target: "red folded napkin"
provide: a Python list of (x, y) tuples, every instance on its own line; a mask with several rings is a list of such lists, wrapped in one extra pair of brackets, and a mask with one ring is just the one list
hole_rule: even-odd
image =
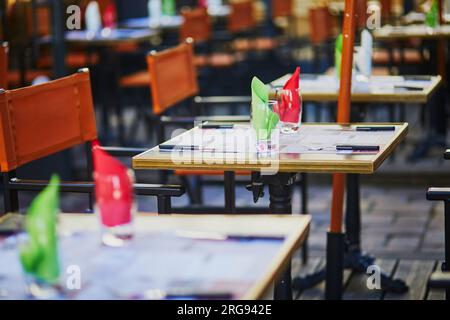
[(101, 220), (103, 225), (110, 227), (127, 224), (131, 222), (133, 201), (133, 183), (128, 173), (128, 168), (119, 161), (111, 156), (106, 152), (101, 149), (97, 141), (95, 141), (92, 148), (94, 164), (94, 174), (96, 201), (100, 214)]
[(300, 67), (297, 67), (294, 73), (291, 77), (285, 84), (281, 95), (281, 99), (278, 103), (278, 111), (281, 121), (284, 122), (297, 123), (299, 120), (301, 105), (301, 99), (297, 91), (299, 87), (300, 73)]
[(103, 17), (103, 26), (107, 28), (115, 28), (117, 24), (117, 10), (115, 5), (114, 2), (109, 2), (105, 8), (104, 10)]

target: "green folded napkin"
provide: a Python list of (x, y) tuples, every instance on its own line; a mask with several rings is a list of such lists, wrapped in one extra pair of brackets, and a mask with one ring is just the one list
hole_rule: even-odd
[(279, 116), (269, 108), (267, 104), (269, 100), (269, 90), (265, 84), (260, 80), (256, 77), (253, 77), (251, 84), (252, 100), (251, 104), (252, 108), (252, 125), (256, 132), (258, 140), (265, 140), (270, 138), (272, 131), (276, 126), (279, 121)]
[(433, 0), (431, 6), (429, 10), (426, 14), (426, 17), (425, 22), (427, 26), (434, 28), (439, 24), (439, 12), (437, 0)]
[(335, 65), (336, 75), (339, 79), (340, 78), (341, 68), (342, 53), (343, 43), (343, 37), (341, 33), (337, 38), (335, 42)]
[(59, 211), (59, 179), (57, 175), (53, 175), (48, 186), (34, 199), (27, 213), (26, 220), (26, 230), (28, 235), (28, 239), (26, 243), (20, 246), (20, 260), (25, 272), (40, 281), (50, 284), (57, 284), (60, 273), (59, 260), (57, 246), (57, 238), (56, 225), (57, 215)]
[(168, 16), (174, 16), (176, 12), (175, 0), (163, 0), (162, 3), (162, 14)]

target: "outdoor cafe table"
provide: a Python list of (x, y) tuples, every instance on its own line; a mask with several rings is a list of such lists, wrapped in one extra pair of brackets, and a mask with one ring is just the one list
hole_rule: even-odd
[[(208, 294), (228, 293), (231, 299), (255, 299), (272, 298), (271, 293), (274, 283), (279, 277), (295, 251), (303, 242), (309, 229), (310, 216), (240, 215), (163, 215), (139, 214), (135, 217), (134, 226), (135, 234), (132, 240), (123, 247), (110, 248), (101, 245), (99, 226), (97, 217), (85, 214), (58, 214), (59, 243), (62, 275), (61, 283), (67, 283), (67, 267), (78, 265), (81, 272), (81, 290), (70, 290), (64, 299), (104, 299), (165, 298), (157, 294), (185, 292), (187, 300), (197, 292), (204, 295), (202, 299), (208, 299)], [(14, 238), (4, 239), (0, 238), (0, 260), (9, 262), (0, 264), (0, 299), (26, 299), (25, 281), (14, 240)]]
[[(352, 83), (352, 102), (363, 103), (421, 103), (425, 104), (433, 94), (442, 85), (442, 78), (439, 76), (430, 76), (422, 75), (412, 76), (372, 76), (368, 79), (358, 76)], [(303, 74), (300, 78), (300, 84), (302, 99), (305, 102), (337, 102), (339, 91), (339, 80), (333, 75), (319, 74), (321, 75), (307, 74)], [(271, 86), (275, 88), (281, 88), (291, 76), (289, 73), (271, 82)]]
[[(408, 128), (408, 123), (391, 124), (382, 124), (364, 123), (360, 126), (395, 126), (395, 131), (387, 131), (361, 132), (355, 130), (358, 124), (345, 125), (331, 124), (302, 124), (298, 133), (291, 135), (280, 135), (279, 146), (279, 151), (269, 155), (261, 155), (253, 151), (255, 148), (252, 141), (250, 124), (234, 124), (233, 129), (222, 129), (218, 131), (196, 127), (162, 144), (165, 145), (177, 145), (195, 142), (193, 150), (174, 150), (170, 152), (162, 151), (158, 146), (132, 158), (132, 167), (137, 170), (174, 170), (178, 169), (197, 170), (223, 170), (227, 172), (232, 172), (246, 170), (252, 171), (252, 190), (256, 201), (262, 194), (263, 183), (268, 184), (270, 196), (270, 209), (273, 214), (292, 214), (291, 197), (291, 189), (297, 173), (324, 173), (373, 174), (406, 136)], [(379, 145), (380, 149), (377, 153), (367, 154), (337, 153), (332, 147), (336, 144), (352, 144)], [(280, 285), (280, 290), (284, 290), (286, 298), (292, 298), (290, 290), (290, 267), (284, 275), (284, 287)], [(213, 137), (224, 133), (226, 143), (214, 143)], [(208, 137), (208, 145), (201, 141), (196, 141), (197, 137)], [(235, 144), (228, 149), (227, 143)], [(328, 266), (336, 264), (328, 261)]]

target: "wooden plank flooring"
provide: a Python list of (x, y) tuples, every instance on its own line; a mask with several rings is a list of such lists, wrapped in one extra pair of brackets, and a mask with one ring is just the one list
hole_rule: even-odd
[[(358, 273), (347, 270), (344, 271), (344, 289), (343, 300), (422, 300), (426, 299), (431, 300), (445, 300), (445, 294), (443, 290), (432, 289), (428, 289), (427, 285), (427, 281), (430, 275), (436, 268), (440, 268), (440, 262), (427, 260), (406, 260), (384, 259), (377, 259), (376, 263), (381, 269), (385, 273), (404, 280), (408, 284), (409, 288), (408, 292), (403, 294), (397, 294), (386, 292), (382, 290), (371, 290), (367, 288), (367, 275), (362, 273)], [(322, 258), (311, 258), (307, 265), (302, 265), (300, 259), (293, 259), (292, 273), (296, 276), (303, 276), (318, 271), (325, 267), (325, 260)], [(325, 283), (323, 282), (316, 286), (301, 292), (294, 292), (294, 298), (298, 300), (319, 300), (324, 298)]]

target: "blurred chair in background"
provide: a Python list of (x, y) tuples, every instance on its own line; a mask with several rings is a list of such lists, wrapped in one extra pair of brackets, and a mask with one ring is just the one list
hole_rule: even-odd
[[(33, 180), (25, 180), (17, 177), (16, 170), (24, 165), (81, 144), (85, 144), (87, 159), (87, 180), (80, 182), (61, 182), (61, 192), (89, 193), (89, 208), (92, 213), (93, 206), (92, 198), (94, 190), (94, 183), (90, 181), (92, 177), (92, 171), (91, 142), (97, 139), (97, 134), (89, 74), (89, 70), (85, 69), (73, 75), (39, 85), (26, 87), (10, 91), (4, 90), (0, 91), (0, 120), (2, 124), (0, 132), (0, 166), (3, 177), (5, 212), (19, 212), (19, 198), (18, 191), (39, 191), (46, 187), (49, 181)], [(181, 196), (184, 192), (183, 188), (176, 186), (170, 186), (135, 184), (135, 194), (158, 196), (158, 209), (160, 213), (168, 213), (170, 209), (170, 196)], [(121, 156), (130, 157), (143, 151), (139, 149), (125, 148), (105, 148), (109, 153)]]

